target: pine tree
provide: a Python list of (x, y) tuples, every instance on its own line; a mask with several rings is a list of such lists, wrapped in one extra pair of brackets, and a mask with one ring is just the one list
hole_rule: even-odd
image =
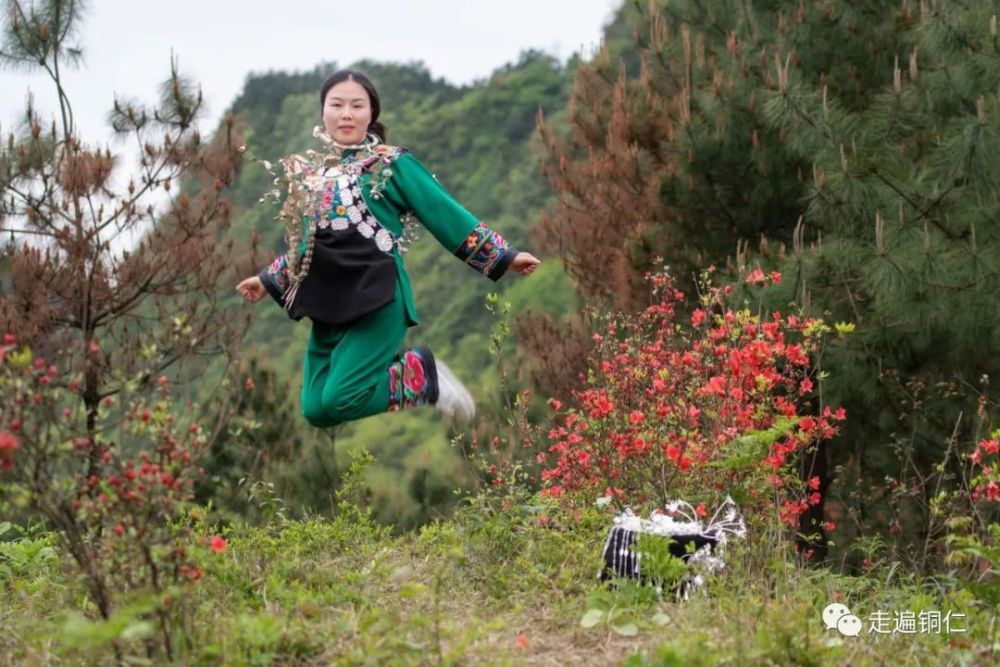
[[(202, 107), (202, 94), (173, 67), (154, 107), (116, 98), (109, 119), (119, 138), (134, 141), (139, 153), (137, 174), (123, 177), (116, 168), (119, 159), (109, 147), (87, 142), (79, 134), (64, 82), (66, 68), (79, 62), (82, 51), (73, 44), (81, 19), (81, 3), (70, 0), (47, 0), (35, 3), (7, 2), (0, 44), (0, 65), (43, 73), (57, 92), (58, 114), (51, 122), (44, 120), (29, 100), (20, 128), (8, 134), (5, 146), (0, 147), (0, 229), (8, 235), (0, 305), (0, 328), (77, 378), (79, 396), (85, 407), (87, 435), (93, 437), (100, 402), (124, 393), (154, 389), (160, 375), (172, 366), (176, 379), (199, 372), (203, 364), (189, 364), (181, 371), (177, 362), (232, 352), (245, 327), (245, 321), (226, 312), (219, 303), (221, 278), (233, 279), (232, 242), (225, 239), (231, 209), (225, 197), (239, 161), (238, 142), (232, 118), (228, 117), (213, 142), (204, 143), (195, 124)], [(91, 469), (101, 452), (94, 447)]]
[[(996, 375), (1000, 317), (996, 296), (1000, 281), (997, 260), (1000, 244), (998, 181), (1000, 177), (1000, 96), (1000, 53), (996, 27), (997, 3), (922, 3), (916, 16), (904, 5), (897, 22), (898, 44), (890, 63), (882, 63), (881, 83), (864, 106), (854, 106), (787, 71), (783, 87), (763, 97), (761, 120), (787, 135), (790, 154), (812, 162), (795, 252), (783, 262), (799, 302), (859, 325), (847, 344), (830, 349), (828, 392), (854, 412), (853, 425), (833, 462), (861, 461), (853, 489), (882, 488), (881, 500), (890, 500), (885, 481), (918, 491), (895, 518), (876, 503), (871, 523), (905, 522), (903, 529), (923, 542), (942, 533), (930, 510), (935, 492), (929, 480), (952, 442), (967, 443), (985, 432), (968, 397), (987, 391), (980, 378)], [(962, 464), (951, 459), (948, 471), (960, 479)], [(812, 238), (816, 246), (805, 252), (802, 240)]]

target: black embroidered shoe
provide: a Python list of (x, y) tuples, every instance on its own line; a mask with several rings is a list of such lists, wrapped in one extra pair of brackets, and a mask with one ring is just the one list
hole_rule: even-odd
[(437, 368), (433, 354), (428, 347), (419, 347), (406, 350), (397, 355), (389, 368), (389, 400), (388, 411), (392, 412), (437, 402), (439, 393), (438, 387)]
[(426, 403), (436, 404), (439, 399), (439, 379), (437, 369), (437, 362), (431, 350), (425, 346), (420, 346), (412, 349), (412, 353), (418, 354), (424, 370), (424, 374), (426, 385), (423, 391)]

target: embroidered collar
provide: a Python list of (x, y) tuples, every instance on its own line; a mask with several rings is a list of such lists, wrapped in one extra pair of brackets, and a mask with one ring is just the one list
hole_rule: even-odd
[[(347, 149), (339, 153), (329, 153), (324, 156), (317, 166), (323, 165), (318, 169), (325, 175), (332, 176), (343, 174), (354, 176), (359, 176), (364, 172), (377, 173), (406, 151), (399, 147), (382, 144), (354, 148)], [(391, 170), (385, 177), (391, 176)]]

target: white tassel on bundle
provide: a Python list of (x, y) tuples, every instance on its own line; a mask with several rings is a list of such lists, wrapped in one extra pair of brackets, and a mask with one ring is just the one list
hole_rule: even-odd
[(681, 500), (675, 500), (667, 503), (665, 509), (652, 512), (648, 520), (638, 517), (629, 507), (614, 519), (614, 524), (635, 532), (669, 536), (700, 536), (721, 539), (728, 535), (743, 537), (746, 533), (745, 524), (734, 501), (729, 496), (718, 506), (706, 524), (697, 518), (697, 512), (691, 504)]

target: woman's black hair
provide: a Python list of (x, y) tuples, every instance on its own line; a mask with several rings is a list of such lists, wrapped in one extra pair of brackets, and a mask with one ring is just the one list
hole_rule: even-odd
[(387, 128), (378, 120), (380, 113), (380, 99), (374, 85), (368, 77), (361, 72), (345, 69), (336, 72), (326, 79), (321, 89), (320, 95), (321, 113), (324, 107), (327, 94), (331, 88), (340, 83), (350, 80), (357, 82), (365, 89), (370, 99), (371, 113), (371, 121), (367, 131), (376, 134), (383, 143), (387, 140)]

